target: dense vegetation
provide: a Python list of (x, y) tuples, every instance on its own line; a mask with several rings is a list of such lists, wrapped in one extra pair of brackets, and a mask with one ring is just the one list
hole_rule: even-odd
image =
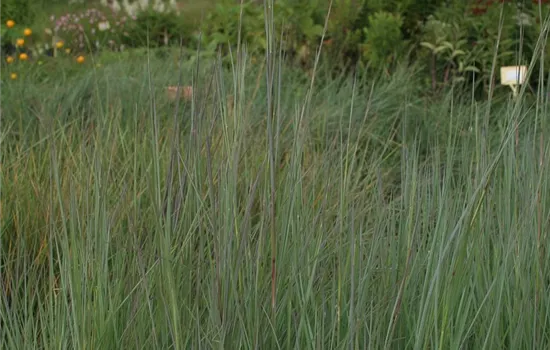
[[(282, 36), (281, 47), (290, 62), (310, 71), (320, 42), (324, 38), (323, 61), (330, 62), (335, 70), (362, 68), (376, 73), (382, 71), (391, 75), (399, 64), (414, 62), (421, 69), (419, 83), (428, 90), (437, 92), (448, 87), (466, 85), (469, 90), (473, 83), (479, 96), (487, 97), (495, 82), (490, 81), (493, 66), (526, 64), (531, 61), (537, 46), (547, 41), (548, 33), (543, 30), (550, 11), (550, 1), (546, 0), (420, 0), (276, 0), (274, 4), (274, 21), (278, 37)], [(137, 13), (136, 6), (144, 1), (131, 1), (133, 11), (126, 13), (123, 8), (117, 12), (99, 4), (108, 2), (73, 1), (69, 7), (64, 0), (57, 0), (42, 6), (31, 6), (28, 0), (4, 0), (2, 4), (2, 17), (33, 29), (32, 44), (25, 48), (37, 56), (41, 54), (53, 55), (55, 43), (61, 41), (75, 54), (101, 50), (118, 51), (134, 47), (147, 47), (183, 44), (189, 52), (196, 53), (198, 49), (205, 55), (215, 56), (220, 49), (225, 58), (231, 50), (236, 51), (238, 41), (246, 44), (250, 55), (262, 56), (266, 49), (264, 3), (256, 0), (187, 1), (149, 0), (150, 8)], [(4, 54), (10, 54), (20, 33), (14, 30), (10, 32), (2, 23), (2, 43)], [(537, 67), (550, 67), (550, 50), (545, 44), (544, 53), (536, 63)], [(530, 80), (534, 90), (541, 79), (536, 75)], [(159, 3), (165, 3), (165, 12), (154, 11)]]
[[(475, 4), (479, 23), (463, 15), (475, 5), (457, 1), (431, 1), (421, 11), (410, 1), (335, 1), (321, 51), (316, 50), (324, 31), (281, 39), (281, 26), (305, 34), (295, 16), (304, 16), (323, 29), (326, 9), (305, 6), (306, 2), (280, 1), (265, 10), (254, 1), (241, 8), (225, 1), (205, 12), (202, 35), (179, 38), (162, 29), (151, 31), (158, 18), (174, 18), (174, 25), (189, 25), (170, 13), (141, 13), (149, 24), (126, 17), (128, 36), (103, 37), (98, 46), (86, 35), (81, 49), (79, 36), (54, 37), (40, 54), (44, 24), (37, 13), (27, 24), (23, 15), (3, 30), (3, 44), (17, 40), (26, 27), (32, 31), (14, 52), (30, 55), (24, 62), (18, 57), (2, 66), (0, 144), (0, 348), (344, 348), (542, 349), (550, 347), (550, 156), (549, 99), (544, 68), (548, 24), (536, 35), (522, 29), (518, 41), (505, 20), (492, 32), (490, 16), (506, 16), (510, 2)], [(499, 65), (517, 62), (529, 64), (533, 89), (525, 84), (514, 99), (504, 87), (493, 91)], [(431, 41), (414, 25), (423, 19), (434, 35), (448, 32), (453, 41)], [(192, 95), (175, 101), (166, 94), (166, 86), (192, 86)], [(464, 23), (483, 24), (497, 37), (475, 37)], [(74, 10), (106, 22), (95, 10), (75, 5)], [(384, 32), (400, 40), (399, 45), (381, 36)], [(386, 44), (397, 51), (371, 51)], [(335, 29), (346, 20), (356, 26)], [(395, 32), (389, 22), (398, 20), (400, 30)], [(480, 43), (467, 51), (473, 37)], [(70, 27), (71, 16), (59, 23)]]

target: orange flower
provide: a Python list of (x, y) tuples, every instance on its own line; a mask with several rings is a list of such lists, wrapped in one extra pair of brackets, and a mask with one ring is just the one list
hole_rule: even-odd
[(16, 45), (17, 47), (21, 47), (24, 46), (25, 42), (24, 39), (20, 38), (16, 40)]
[(19, 55), (19, 59), (22, 61), (26, 61), (28, 59), (28, 55), (26, 53), (22, 53)]
[(24, 32), (24, 36), (28, 36), (27, 37), (32, 35), (32, 30), (29, 28), (25, 28), (23, 34)]
[(6, 62), (9, 64), (13, 62), (14, 60), (15, 59), (11, 56), (7, 56), (6, 58)]
[(15, 22), (13, 20), (9, 20), (6, 22), (6, 26), (9, 28), (11, 28), (15, 26)]
[(80, 55), (82, 56), (78, 56), (76, 59), (77, 63), (81, 64), (84, 63), (85, 59), (84, 56)]
[(16, 80), (17, 78), (17, 74), (16, 73), (12, 73), (11, 72), (10, 77), (12, 80)]

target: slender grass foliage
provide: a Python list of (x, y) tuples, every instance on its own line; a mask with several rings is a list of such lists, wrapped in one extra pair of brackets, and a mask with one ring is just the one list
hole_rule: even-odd
[[(0, 348), (147, 348), (294, 348), (499, 349), (548, 348), (550, 344), (550, 238), (550, 166), (547, 92), (543, 84), (534, 103), (529, 103), (522, 90), (517, 100), (476, 102), (452, 93), (427, 103), (415, 87), (414, 70), (399, 69), (393, 77), (376, 79), (360, 74), (330, 78), (319, 63), (309, 80), (284, 65), (284, 56), (276, 46), (281, 34), (272, 27), (270, 1), (266, 2), (268, 53), (264, 62), (252, 63), (243, 44), (233, 53), (230, 67), (222, 66), (221, 60), (199, 61), (191, 67), (151, 56), (144, 61), (114, 64), (74, 77), (38, 82), (15, 83), (2, 90), (0, 249)], [(193, 83), (193, 99), (174, 103), (165, 98), (164, 87), (178, 83)]]

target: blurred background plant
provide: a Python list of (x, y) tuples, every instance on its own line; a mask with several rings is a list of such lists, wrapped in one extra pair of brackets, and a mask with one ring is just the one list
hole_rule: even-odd
[(36, 16), (35, 7), (36, 6), (32, 6), (36, 3), (32, 0), (2, 0), (0, 3), (0, 8), (2, 21), (12, 20), (22, 25), (31, 25)]
[(403, 21), (400, 14), (394, 14), (384, 11), (379, 11), (369, 17), (369, 24), (363, 30), (365, 38), (362, 48), (362, 60), (366, 62), (376, 69), (383, 69), (387, 70), (388, 66), (395, 62), (402, 50), (405, 44), (402, 31)]
[[(149, 11), (151, 10), (158, 13), (163, 13), (174, 12), (178, 10), (177, 4), (176, 0), (136, 0), (132, 1), (124, 0), (123, 1), (117, 0), (100, 0), (100, 4), (106, 7), (110, 7), (112, 9), (116, 12), (122, 11), (131, 16), (135, 16), (144, 11)], [(84, 0), (72, 0), (75, 1), (79, 1), (84, 4)]]
[[(530, 60), (550, 12), (550, 0), (513, 1), (504, 0), (333, 0), (323, 44), (322, 61), (337, 73), (358, 67), (378, 73), (392, 74), (399, 63), (412, 64), (420, 67), (422, 87), (437, 93), (451, 87), (475, 87), (481, 96), (485, 96), (496, 81), (491, 69), (494, 59), (497, 66), (523, 64)], [(27, 26), (33, 29), (31, 55), (55, 52), (58, 40), (63, 42), (63, 49), (81, 53), (100, 50), (119, 51), (125, 48), (162, 47), (178, 46), (181, 42), (188, 52), (194, 52), (200, 46), (205, 55), (214, 55), (220, 52), (224, 58), (236, 46), (239, 34), (250, 55), (260, 56), (266, 49), (263, 0), (221, 0), (217, 1), (173, 0), (145, 0), (123, 1), (107, 0), (81, 1), (57, 0), (32, 2), (28, 0), (3, 0), (2, 4), (2, 55), (13, 54), (21, 30)], [(320, 44), (329, 4), (329, 0), (277, 0), (275, 4), (275, 25), (282, 39), (281, 46), (289, 63), (308, 71), (313, 65), (315, 52)], [(547, 53), (538, 65), (550, 66), (550, 50), (545, 42), (540, 42)], [(18, 30), (6, 28), (6, 19), (15, 21)]]
[(191, 30), (185, 21), (181, 20), (179, 15), (174, 12), (159, 12), (152, 9), (139, 12), (134, 18), (135, 19), (127, 30), (127, 35), (124, 36), (124, 43), (130, 47), (145, 47), (148, 45), (151, 47), (156, 47), (170, 45), (179, 45), (180, 41), (187, 46), (192, 45)]
[(107, 9), (90, 8), (76, 12), (69, 12), (59, 17), (52, 15), (50, 19), (52, 23), (52, 29), (47, 32), (52, 34), (52, 46), (62, 41), (69, 48), (75, 52), (92, 51), (97, 51), (103, 49), (107, 49), (115, 51), (119, 51), (124, 48), (123, 43), (124, 38), (129, 36), (129, 21), (135, 21), (136, 17), (131, 18), (125, 15), (120, 15)]
[[(229, 52), (229, 46), (236, 46), (239, 35), (239, 23), (242, 11), (242, 20), (241, 35), (242, 41), (248, 45), (248, 51), (252, 53), (265, 50), (266, 46), (265, 36), (264, 13), (263, 8), (252, 1), (245, 1), (241, 7), (230, 0), (222, 0), (216, 2), (211, 11), (206, 15), (204, 23), (201, 26), (201, 35), (200, 39), (202, 48), (211, 51), (220, 51), (226, 54)], [(195, 38), (198, 40), (199, 33), (195, 31)]]
[(479, 70), (474, 64), (472, 54), (467, 48), (468, 45), (467, 34), (456, 22), (448, 23), (438, 20), (436, 16), (430, 16), (423, 28), (422, 41), (419, 46), (426, 48), (429, 53), (426, 58), (421, 52), (419, 57), (429, 62), (429, 79), (432, 91), (436, 91), (439, 86), (446, 86), (450, 81), (457, 82), (461, 82), (465, 81), (464, 74), (468, 72), (479, 72)]

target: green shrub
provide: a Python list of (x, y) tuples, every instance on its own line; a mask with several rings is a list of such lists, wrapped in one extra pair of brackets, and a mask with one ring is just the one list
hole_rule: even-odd
[[(2, 0), (0, 3), (0, 18), (2, 19), (0, 37), (0, 46), (2, 55), (14, 53), (15, 49), (14, 43), (17, 38), (22, 37), (22, 33), (20, 33), (23, 27), (31, 24), (36, 14), (31, 4), (31, 0)], [(6, 23), (9, 19), (16, 23), (16, 27), (11, 29), (7, 28)]]
[(363, 0), (361, 3), (360, 14), (355, 21), (354, 26), (358, 29), (367, 27), (370, 22), (369, 16), (377, 12), (383, 11), (400, 14), (403, 21), (402, 30), (408, 36), (417, 31), (418, 22), (424, 21), (429, 15), (434, 13), (445, 0)]
[(174, 12), (159, 12), (152, 9), (139, 12), (136, 16), (136, 19), (128, 31), (128, 35), (125, 40), (126, 44), (133, 47), (142, 47), (147, 45), (147, 39), (149, 36), (149, 45), (155, 47), (173, 44), (178, 45), (183, 38), (185, 44), (190, 42), (190, 30), (186, 26), (183, 17)]
[(117, 14), (107, 9), (87, 8), (89, 9), (74, 12), (70, 12), (58, 17), (52, 15), (50, 18), (52, 22), (51, 34), (54, 34), (54, 41), (63, 41), (66, 47), (70, 48), (74, 52), (96, 51), (105, 49), (109, 50), (118, 51), (122, 48), (123, 41), (128, 35), (128, 31), (134, 21), (130, 17)]
[[(527, 57), (532, 57), (536, 55), (536, 46), (540, 36), (544, 32), (548, 33), (548, 28), (545, 30), (544, 25), (550, 15), (550, 1), (546, 0), (540, 8), (540, 13), (539, 10), (539, 5), (531, 3), (527, 5), (524, 10), (523, 22), (525, 35), (528, 39), (526, 44), (522, 49), (524, 50)], [(550, 46), (548, 43), (548, 34), (546, 34), (546, 37), (540, 38), (543, 46), (539, 49), (542, 51), (544, 59), (543, 59), (542, 63), (547, 71), (550, 66)], [(537, 60), (536, 69), (540, 68), (541, 60)], [(536, 73), (532, 80), (538, 82), (539, 78)], [(540, 57), (540, 52), (537, 57)]]
[(33, 5), (35, 3), (31, 0), (2, 0), (0, 3), (0, 7), (1, 17), (4, 22), (9, 19), (14, 20), (16, 23), (24, 25), (30, 25), (34, 19), (36, 15)]
[(247, 45), (250, 53), (262, 52), (266, 49), (264, 15), (264, 11), (263, 7), (251, 1), (247, 1), (242, 4), (242, 24), (241, 21), (241, 6), (238, 2), (222, 0), (217, 2), (213, 10), (209, 12), (203, 25), (202, 46), (209, 51), (221, 50), (224, 54), (228, 52), (228, 45), (236, 45), (239, 37), (239, 27), (241, 31), (241, 41)]
[(310, 1), (304, 0), (280, 0), (275, 3), (275, 21), (278, 28), (284, 32), (285, 38), (283, 49), (287, 52), (297, 54), (298, 60), (303, 61), (307, 60), (310, 56), (305, 53), (314, 51), (313, 48), (319, 44), (318, 40), (321, 36), (323, 32), (324, 19), (326, 15), (326, 10), (321, 0)]
[[(492, 1), (479, 1), (473, 4), (457, 0), (445, 6), (441, 6), (428, 21), (422, 25), (421, 44), (424, 48), (418, 52), (418, 59), (428, 67), (431, 85), (434, 90), (438, 86), (445, 86), (449, 83), (457, 80), (462, 81), (471, 72), (477, 73), (473, 77), (482, 87), (486, 94), (491, 86), (495, 82), (491, 80), (494, 66), (499, 67), (504, 65), (527, 64), (533, 59), (534, 46), (541, 32), (541, 27), (536, 25), (538, 14), (538, 6), (525, 3), (523, 7), (511, 1), (496, 2)], [(543, 5), (543, 15), (548, 12), (548, 5)]]
[(439, 19), (435, 16), (431, 16), (422, 28), (422, 33), (420, 46), (426, 49), (425, 52), (420, 52), (417, 58), (428, 62), (429, 70), (429, 78), (425, 80), (430, 82), (431, 88), (434, 92), (440, 86), (446, 86), (452, 82), (460, 82), (465, 80), (464, 75), (468, 72), (479, 72), (479, 70), (475, 65), (472, 48), (469, 44), (467, 38), (467, 31), (457, 23), (447, 23)]
[[(399, 42), (404, 41), (416, 42), (422, 23), (433, 13), (444, 0), (334, 0), (328, 30), (328, 45), (326, 54), (332, 61), (343, 62), (345, 66), (353, 65), (359, 60), (366, 62), (373, 56), (378, 56), (382, 52), (372, 53), (370, 45), (366, 43), (366, 31), (370, 29), (372, 37), (379, 26), (386, 20), (399, 25), (401, 36), (397, 35), (395, 28), (391, 29), (392, 38), (387, 40)], [(389, 19), (379, 19), (377, 24), (371, 24), (371, 20), (375, 20), (375, 13), (390, 13), (397, 17)], [(381, 38), (383, 33), (381, 31), (379, 36), (376, 40), (386, 40)], [(400, 20), (394, 21), (398, 17)], [(400, 57), (396, 56), (392, 60)]]
[(380, 11), (369, 17), (369, 25), (363, 30), (366, 38), (363, 48), (363, 56), (373, 68), (378, 69), (386, 68), (396, 59), (398, 54), (404, 45), (401, 29), (403, 21), (400, 15), (396, 15), (384, 11)]
[[(203, 25), (202, 40), (203, 47), (210, 51), (222, 50), (224, 54), (228, 52), (228, 45), (236, 45), (240, 36), (241, 42), (247, 45), (248, 52), (253, 54), (262, 53), (266, 49), (265, 32), (264, 8), (256, 1), (246, 1), (242, 3), (233, 1), (223, 0), (216, 3), (213, 10), (209, 12)], [(303, 63), (310, 58), (307, 52), (313, 52), (312, 48), (318, 44), (323, 31), (323, 26), (326, 14), (326, 7), (323, 0), (310, 1), (300, 0), (277, 0), (274, 5), (274, 20), (277, 33), (283, 33), (284, 39), (281, 43), (287, 57), (296, 58), (298, 62)]]

